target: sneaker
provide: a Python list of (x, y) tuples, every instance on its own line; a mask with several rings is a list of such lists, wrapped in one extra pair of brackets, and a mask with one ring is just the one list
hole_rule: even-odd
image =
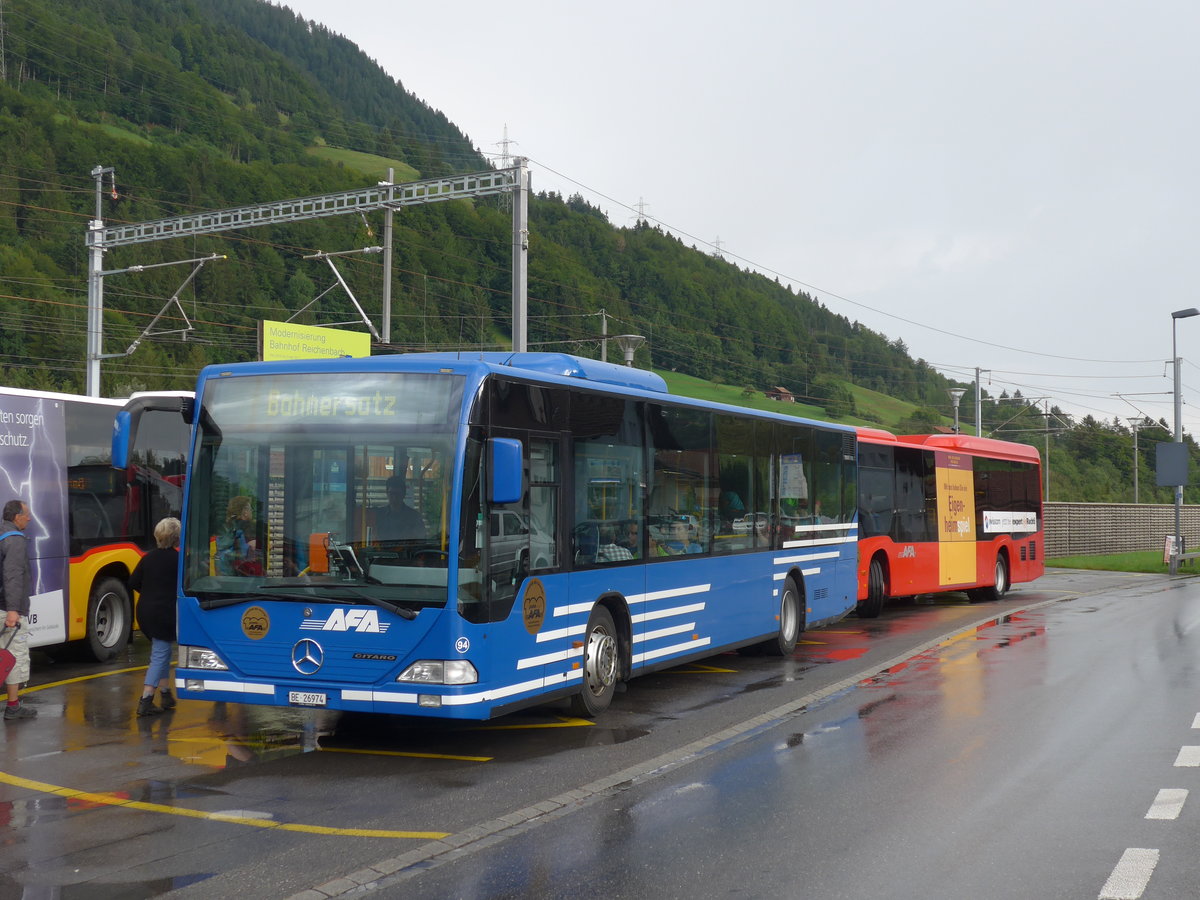
[(5, 705), (4, 716), (5, 721), (23, 719), (29, 719), (37, 716), (37, 710), (27, 706), (19, 702), (16, 706), (9, 705)]
[(177, 704), (176, 698), (171, 690), (160, 690), (160, 703), (163, 710), (170, 710), (175, 708)]
[(153, 695), (149, 696), (144, 696), (139, 700), (136, 713), (137, 717), (142, 717), (160, 714), (163, 711), (153, 703)]

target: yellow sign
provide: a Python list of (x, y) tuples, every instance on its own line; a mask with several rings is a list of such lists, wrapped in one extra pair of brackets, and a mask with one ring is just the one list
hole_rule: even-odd
[(935, 453), (935, 465), (939, 550), (939, 585), (946, 586), (971, 583), (977, 580), (975, 550), (976, 532), (972, 458), (958, 453), (939, 451)]
[(370, 357), (370, 335), (366, 333), (264, 320), (260, 322), (260, 360), (266, 361), (346, 357)]

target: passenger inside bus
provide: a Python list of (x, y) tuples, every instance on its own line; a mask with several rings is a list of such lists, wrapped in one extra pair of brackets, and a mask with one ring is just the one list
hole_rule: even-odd
[(407, 489), (406, 480), (403, 475), (395, 475), (388, 478), (386, 483), (387, 505), (371, 509), (372, 537), (374, 541), (385, 542), (426, 539), (427, 535), (426, 526), (418, 511), (407, 505), (405, 501)]
[(702, 548), (692, 537), (689, 531), (688, 522), (682, 518), (677, 518), (670, 521), (667, 539), (657, 542), (657, 556), (668, 556), (694, 554), (702, 552)]
[(256, 529), (253, 519), (253, 507), (251, 497), (239, 495), (230, 499), (227, 508), (227, 515), (223, 532), (216, 540), (216, 566), (220, 574), (250, 576), (263, 574), (263, 567), (257, 550)]

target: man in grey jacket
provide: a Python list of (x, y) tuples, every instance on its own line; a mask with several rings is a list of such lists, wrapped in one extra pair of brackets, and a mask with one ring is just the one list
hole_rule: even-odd
[(5, 721), (34, 718), (38, 712), (20, 702), (19, 687), (30, 678), (29, 627), (31, 573), (28, 555), (27, 540), (23, 532), (31, 520), (30, 510), (27, 504), (16, 498), (5, 503), (3, 510), (3, 521), (0, 525), (0, 583), (3, 589), (0, 606), (4, 614), (4, 639), (0, 644), (12, 652), (16, 662), (6, 678), (7, 702), (4, 712)]

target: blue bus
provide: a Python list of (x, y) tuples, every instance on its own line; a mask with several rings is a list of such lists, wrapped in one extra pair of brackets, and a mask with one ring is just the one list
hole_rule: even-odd
[(857, 433), (846, 427), (671, 396), (661, 377), (643, 370), (555, 353), (421, 353), (368, 358), (209, 366), (200, 373), (193, 407), (184, 412), (194, 425), (186, 492), (181, 566), (177, 684), (181, 698), (475, 719), (568, 697), (575, 713), (593, 717), (608, 707), (619, 681), (731, 649), (789, 655), (804, 628), (839, 620), (857, 605)]

